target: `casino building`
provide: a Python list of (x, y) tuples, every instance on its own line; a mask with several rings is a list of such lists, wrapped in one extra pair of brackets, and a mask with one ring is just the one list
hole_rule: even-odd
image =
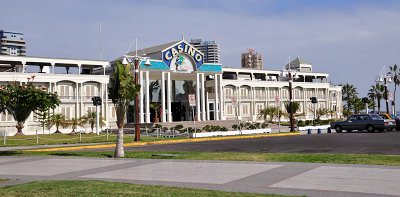
[[(177, 41), (131, 52), (110, 62), (106, 61), (52, 58), (9, 56), (0, 56), (0, 64), (9, 65), (9, 67), (0, 69), (0, 87), (8, 83), (17, 82), (24, 84), (30, 76), (35, 75), (34, 85), (50, 92), (57, 92), (62, 102), (52, 113), (61, 113), (69, 119), (82, 117), (89, 111), (95, 110), (90, 98), (97, 96), (102, 97), (101, 113), (108, 127), (116, 128), (116, 118), (115, 109), (111, 101), (108, 97), (108, 85), (113, 66), (125, 57), (137, 56), (150, 58), (150, 65), (142, 61), (139, 67), (139, 81), (141, 88), (139, 98), (139, 118), (141, 123), (150, 123), (155, 122), (156, 112), (160, 122), (192, 121), (194, 117), (196, 121), (221, 120), (234, 120), (239, 119), (243, 121), (264, 122), (258, 115), (260, 110), (271, 106), (277, 107), (276, 98), (283, 102), (289, 100), (289, 81), (287, 76), (288, 70), (295, 73), (297, 77), (293, 80), (293, 92), (294, 100), (300, 103), (299, 112), (305, 114), (295, 119), (309, 120), (313, 118), (313, 113), (309, 110), (312, 106), (309, 97), (317, 97), (318, 101), (317, 107), (332, 110), (334, 112), (321, 118), (338, 118), (342, 116), (341, 86), (335, 86), (328, 82), (329, 74), (312, 72), (312, 65), (298, 58), (286, 66), (285, 70), (263, 70), (243, 68), (228, 68), (216, 63), (205, 63), (204, 54), (184, 39)], [(0, 114), (0, 130), (15, 132), (15, 122), (10, 114)], [(24, 132), (29, 131), (41, 130), (39, 119), (33, 113), (25, 125)], [(127, 122), (133, 122), (133, 107), (128, 109)], [(195, 106), (189, 106), (189, 99), (190, 94), (195, 94)], [(161, 107), (156, 111), (149, 106), (153, 103), (159, 103)], [(61, 132), (71, 132), (71, 128), (64, 128)], [(87, 126), (79, 130), (90, 131)], [(25, 68), (32, 67), (37, 68), (32, 70)], [(284, 105), (278, 106), (284, 111)], [(130, 73), (134, 76), (135, 70)], [(237, 103), (231, 101), (236, 99)]]
[[(332, 112), (321, 118), (337, 118), (342, 115), (341, 86), (335, 86), (328, 82), (329, 73), (312, 73), (312, 65), (298, 58), (288, 64), (284, 71), (235, 68), (228, 68), (216, 63), (204, 63), (204, 54), (189, 43), (184, 40), (173, 42), (128, 53), (126, 56), (145, 56), (150, 57), (151, 66), (145, 66), (144, 61), (140, 63), (139, 78), (142, 89), (140, 96), (140, 122), (145, 123), (153, 122), (156, 112), (149, 107), (151, 103), (161, 103), (161, 122), (186, 121), (193, 121), (193, 112), (188, 100), (189, 94), (195, 94), (196, 102), (194, 109), (194, 116), (197, 121), (220, 120), (232, 120), (239, 119), (243, 121), (265, 121), (258, 116), (260, 110), (268, 106), (277, 106), (276, 100), (289, 101), (289, 88), (288, 69), (297, 75), (293, 82), (293, 98), (300, 103), (299, 113), (305, 113), (296, 119), (309, 120), (315, 116), (311, 110), (313, 106), (310, 100), (311, 97), (316, 97), (318, 101), (317, 108), (326, 108)], [(123, 61), (124, 55), (111, 62), (111, 65), (115, 65), (115, 61)], [(237, 101), (237, 105), (231, 101), (233, 97)], [(278, 106), (284, 111), (284, 105)]]

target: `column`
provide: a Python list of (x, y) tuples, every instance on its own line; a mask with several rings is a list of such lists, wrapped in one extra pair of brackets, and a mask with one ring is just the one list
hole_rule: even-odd
[(165, 106), (165, 83), (164, 72), (162, 72), (161, 79), (161, 99), (162, 111), (161, 116), (162, 122), (166, 122)]
[(196, 73), (196, 112), (197, 120), (200, 121), (200, 86), (199, 77), (200, 73)]
[(167, 75), (167, 120), (168, 122), (172, 122), (171, 107), (171, 90), (172, 92), (171, 85), (171, 81), (170, 72), (168, 72)]
[(139, 74), (139, 83), (141, 86), (139, 94), (139, 121), (140, 123), (144, 123), (144, 119), (143, 104), (144, 102), (143, 101), (144, 97), (143, 92), (143, 71), (140, 71)]
[(206, 116), (205, 101), (205, 77), (204, 73), (202, 73), (201, 82), (201, 104), (202, 116), (202, 120), (204, 121), (206, 120)]
[(80, 90), (79, 88), (80, 94), (79, 92), (81, 101), (80, 104), (80, 116), (81, 118), (84, 114), (84, 110), (83, 99), (83, 83), (80, 84)]
[(218, 103), (219, 105), (218, 100), (219, 102), (218, 98), (219, 94), (218, 93), (219, 86), (218, 85), (218, 76), (216, 73), (214, 76), (214, 97), (215, 95), (214, 114), (215, 120), (219, 120), (219, 114)]
[(55, 63), (51, 63), (52, 69), (52, 74), (56, 73), (55, 72)]
[(251, 87), (251, 94), (252, 92), (251, 97), (252, 95), (251, 100), (251, 117), (252, 121), (255, 121), (257, 116), (255, 106), (255, 87)]
[(100, 97), (102, 101), (102, 105), (100, 107), (101, 117), (105, 118), (104, 117), (104, 84), (102, 83), (100, 84), (101, 88)]
[(109, 125), (109, 117), (111, 112), (110, 111), (108, 105), (108, 83), (105, 83), (105, 112), (104, 116), (106, 121), (106, 124)]
[(81, 73), (81, 64), (78, 64), (78, 75), (82, 74)]
[(236, 108), (238, 117), (239, 118), (241, 121), (241, 118), (240, 118), (239, 117), (241, 117), (240, 105), (241, 105), (241, 100), (240, 95), (241, 97), (240, 90), (240, 86), (235, 88), (237, 88), (237, 110)]
[(225, 117), (223, 111), (224, 113), (224, 109), (223, 106), (225, 106), (224, 103), (223, 93), (222, 80), (223, 82), (222, 78), (222, 74), (219, 74), (219, 93), (220, 103), (219, 108), (220, 106), (219, 112), (220, 120), (225, 120)]
[(150, 123), (150, 101), (149, 84), (150, 84), (149, 79), (149, 71), (144, 72), (146, 73), (145, 79), (146, 93), (146, 102), (145, 106), (146, 112), (146, 123)]
[(75, 95), (76, 99), (75, 108), (75, 118), (80, 118), (79, 109), (79, 102), (78, 104), (79, 100), (78, 102), (79, 98), (78, 95), (79, 83), (76, 82), (75, 85), (76, 83), (75, 88)]
[[(209, 94), (210, 93), (206, 92), (206, 99), (207, 97), (206, 102), (206, 120), (209, 121), (210, 119), (210, 115), (209, 100)], [(215, 113), (215, 107), (214, 109), (214, 115)], [(215, 114), (214, 117), (215, 119)]]
[(22, 62), (22, 73), (25, 73), (26, 66), (26, 62)]

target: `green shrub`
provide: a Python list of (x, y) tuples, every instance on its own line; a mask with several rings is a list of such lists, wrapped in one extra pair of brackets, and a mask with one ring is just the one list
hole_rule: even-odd
[(175, 128), (175, 130), (181, 130), (183, 127), (183, 125), (176, 125)]
[(238, 129), (238, 125), (237, 124), (233, 124), (232, 127), (232, 129), (237, 130)]
[(219, 130), (222, 131), (227, 131), (229, 130), (225, 127), (223, 127)]
[(260, 123), (255, 123), (254, 126), (258, 129), (260, 129)]
[(264, 123), (261, 125), (261, 129), (262, 127), (263, 129), (268, 127), (268, 123)]
[(155, 124), (154, 127), (157, 128), (161, 128), (163, 127), (159, 124)]
[(164, 132), (168, 130), (168, 128), (167, 127), (163, 127), (162, 129)]
[(309, 126), (313, 124), (311, 123), (314, 121), (310, 120), (306, 120), (305, 122), (305, 126)]

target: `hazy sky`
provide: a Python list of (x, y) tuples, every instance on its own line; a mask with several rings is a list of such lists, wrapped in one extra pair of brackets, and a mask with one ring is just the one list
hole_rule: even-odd
[(23, 32), (27, 43), (27, 55), (32, 56), (99, 59), (99, 21), (102, 20), (103, 59), (112, 60), (126, 52), (137, 37), (139, 41), (138, 48), (143, 48), (180, 40), (183, 33), (186, 40), (193, 38), (201, 38), (205, 40), (215, 40), (220, 44), (222, 64), (226, 67), (240, 67), (240, 54), (247, 48), (255, 49), (263, 55), (264, 69), (281, 70), (286, 63), (289, 56), (293, 59), (297, 56), (313, 64), (313, 71), (329, 73), (331, 83), (338, 84), (350, 83), (357, 87), (360, 97), (366, 96), (367, 91), (374, 82), (375, 76), (381, 73), (383, 65), (389, 66), (400, 63), (400, 1), (338, 0), (319, 1), (315, 0), (262, 0), (236, 1), (232, 0), (220, 1), (216, 0), (196, 1), (172, 0), (165, 1), (99, 0), (70, 0), (66, 1), (42, 0), (29, 1), (15, 0), (1, 0), (0, 29)]

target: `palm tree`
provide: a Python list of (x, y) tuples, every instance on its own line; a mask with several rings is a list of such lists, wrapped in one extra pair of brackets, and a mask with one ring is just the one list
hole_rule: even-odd
[(48, 122), (47, 120), (47, 125), (48, 129), (49, 129), (54, 126), (56, 127), (56, 132), (54, 133), (62, 133), (59, 130), (60, 125), (63, 128), (68, 126), (68, 122), (64, 115), (60, 113), (58, 113), (50, 116)]
[(276, 115), (277, 117), (277, 108), (272, 106), (268, 107), (267, 107), (261, 110), (258, 115), (260, 116), (258, 117), (263, 117), (265, 121), (267, 121), (267, 117), (271, 118), (270, 119), (270, 122), (273, 122), (273, 119)]
[[(91, 130), (90, 134), (91, 134), (95, 133), (93, 131), (95, 124), (96, 126), (97, 117), (97, 113), (95, 111), (91, 112), (93, 111), (88, 111), (86, 115), (82, 117), (82, 122), (83, 126), (85, 124), (89, 124), (91, 128)], [(101, 115), (101, 113), (99, 119), (99, 123), (101, 126), (105, 126), (106, 125), (104, 121), (104, 119)]]
[(375, 101), (376, 97), (376, 87), (373, 85), (371, 85), (371, 89), (369, 89), (368, 96), (371, 101), (373, 104), (373, 110), (375, 113), (375, 107), (376, 107), (375, 103), (376, 103)]
[(395, 98), (397, 86), (400, 85), (400, 75), (398, 66), (396, 64), (393, 66), (389, 66), (390, 72), (390, 73), (393, 77), (394, 86), (393, 99), (394, 103), (393, 101), (394, 106), (393, 104), (394, 109), (396, 109), (395, 106), (396, 99)]
[(350, 111), (351, 109), (351, 104), (352, 106), (351, 99), (353, 98), (358, 94), (357, 91), (357, 90), (354, 86), (347, 83), (348, 84), (345, 84), (342, 88), (342, 100), (345, 100), (347, 104), (347, 110)]
[[(298, 109), (299, 111), (300, 106), (300, 102), (294, 101), (293, 102), (293, 116), (296, 117), (303, 116), (306, 114), (302, 113), (297, 113)], [(281, 115), (288, 117), (289, 118), (290, 118), (290, 114), (291, 112), (290, 107), (290, 103), (289, 101), (285, 101), (283, 102), (286, 110), (286, 112)]]
[(140, 90), (140, 85), (136, 85), (134, 80), (130, 73), (131, 63), (125, 66), (119, 61), (116, 62), (116, 67), (113, 68), (113, 74), (110, 80), (109, 93), (109, 97), (112, 101), (114, 105), (116, 110), (118, 131), (117, 139), (114, 157), (124, 157), (123, 138), (123, 127), (125, 123), (125, 115), (130, 102), (133, 101)]
[(149, 86), (149, 93), (150, 101), (153, 101), (153, 92), (159, 89), (160, 85), (159, 86), (159, 82), (157, 79), (156, 81), (152, 81)]
[(76, 130), (78, 126), (83, 127), (85, 123), (84, 122), (82, 118), (71, 118), (68, 122), (69, 125), (72, 126), (72, 130), (73, 129), (71, 133), (71, 134), (75, 134), (76, 133), (75, 130), (75, 128)]
[(377, 82), (375, 86), (376, 90), (375, 88), (375, 93), (377, 101), (378, 113), (380, 113), (380, 100), (384, 98), (385, 89), (384, 85), (381, 85), (378, 83)]
[(161, 105), (158, 103), (152, 103), (151, 105), (150, 103), (150, 108), (155, 110), (155, 117), (154, 122), (159, 122), (158, 115), (158, 109), (159, 109)]

